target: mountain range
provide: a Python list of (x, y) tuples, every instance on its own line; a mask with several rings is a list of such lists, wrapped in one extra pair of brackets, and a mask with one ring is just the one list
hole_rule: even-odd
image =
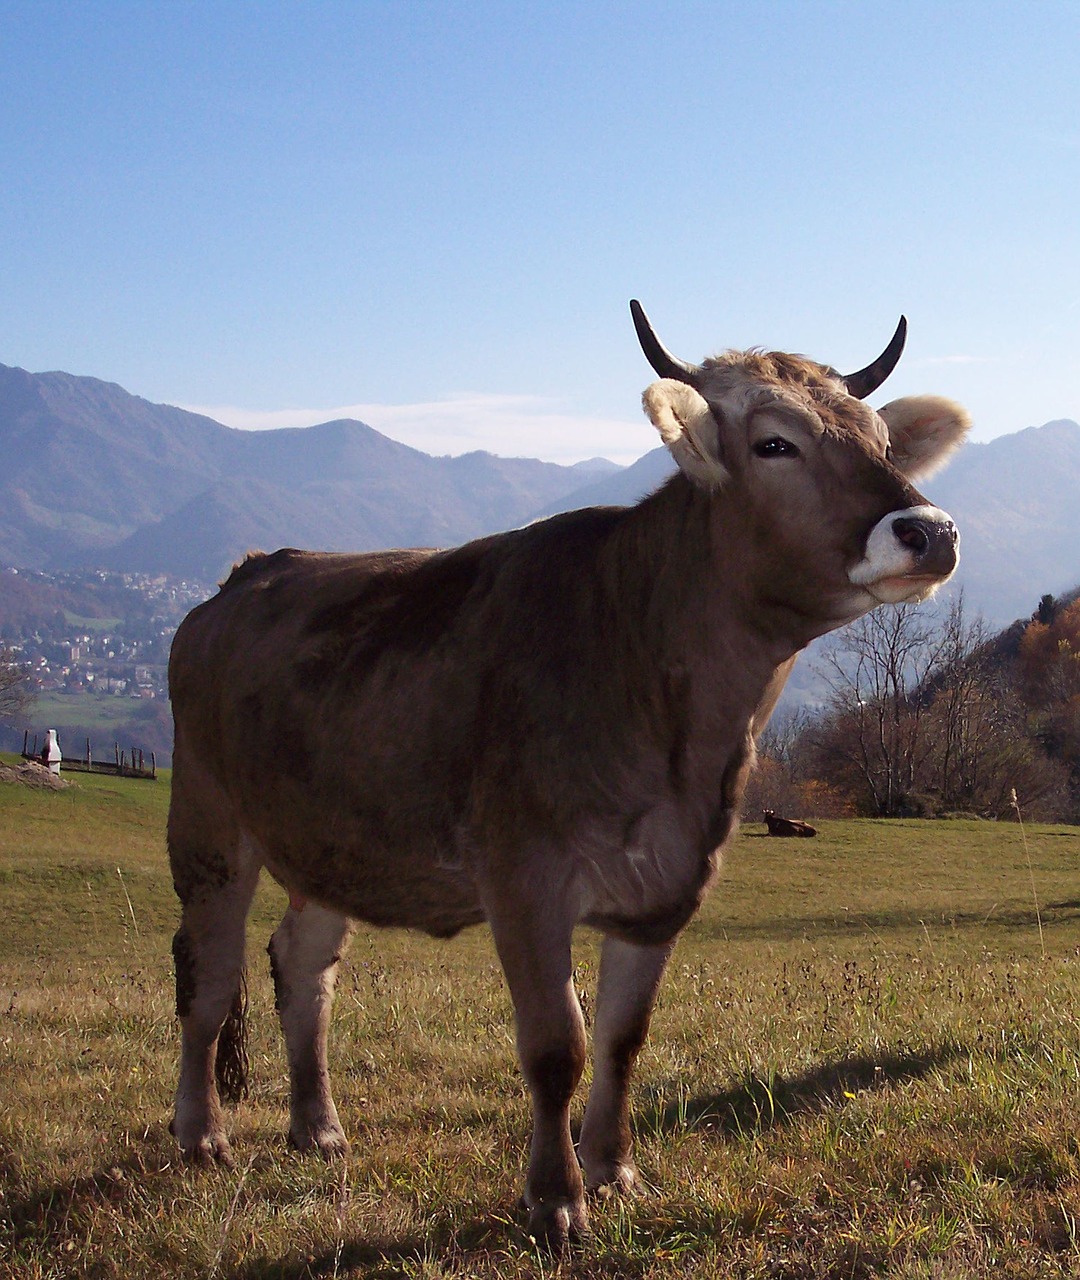
[[(667, 451), (659, 447), (625, 469), (600, 458), (570, 467), (481, 452), (437, 458), (389, 439), (360, 421), (340, 420), (301, 429), (241, 431), (176, 407), (153, 404), (109, 382), (57, 372), (36, 374), (0, 365), (0, 564), (47, 569), (94, 567), (213, 581), (249, 549), (290, 545), (338, 550), (416, 545), (446, 546), (576, 506), (633, 502), (658, 485), (673, 470)], [(1031, 612), (1042, 593), (1065, 590), (1080, 580), (1080, 425), (1064, 419), (964, 448), (946, 470), (921, 487), (928, 497), (952, 513), (964, 536), (959, 581), (973, 606), (998, 625)]]
[(53, 569), (88, 566), (214, 580), (245, 550), (286, 545), (362, 550), (398, 545), (445, 546), (524, 522), (542, 508), (617, 467), (603, 459), (568, 466), (477, 453), (439, 459), (394, 441), (361, 422), (342, 419), (303, 429), (240, 431), (178, 408), (150, 403), (111, 383), (62, 373), (33, 374), (0, 365), (0, 562), (19, 567)]

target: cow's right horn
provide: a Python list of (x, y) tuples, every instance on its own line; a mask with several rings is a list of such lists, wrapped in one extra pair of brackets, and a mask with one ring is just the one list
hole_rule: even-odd
[(907, 325), (906, 317), (902, 315), (892, 338), (883, 352), (874, 362), (855, 373), (843, 376), (843, 380), (850, 395), (857, 399), (863, 399), (874, 391), (882, 384), (892, 371), (900, 357), (905, 344)]
[(656, 373), (662, 378), (669, 378), (683, 382), (697, 389), (702, 373), (701, 368), (678, 359), (667, 350), (657, 337), (643, 308), (637, 300), (633, 299), (629, 304), (636, 331), (645, 356)]

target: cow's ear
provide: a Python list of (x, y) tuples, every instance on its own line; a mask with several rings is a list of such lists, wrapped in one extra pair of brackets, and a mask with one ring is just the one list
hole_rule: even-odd
[(907, 397), (892, 402), (877, 411), (888, 426), (893, 463), (911, 479), (923, 479), (942, 467), (962, 442), (971, 424), (969, 415), (959, 404), (941, 397), (927, 395)]
[(650, 385), (643, 394), (643, 407), (681, 470), (698, 486), (707, 489), (718, 489), (728, 480), (729, 474), (719, 457), (719, 432), (716, 421), (706, 401), (695, 389), (685, 383), (671, 379), (663, 379)]

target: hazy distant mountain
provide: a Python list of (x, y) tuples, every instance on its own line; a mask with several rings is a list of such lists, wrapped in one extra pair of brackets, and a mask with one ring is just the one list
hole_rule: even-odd
[(506, 459), (480, 452), (453, 458), (435, 458), (391, 440), (361, 422), (337, 421), (302, 429), (251, 432), (231, 429), (200, 415), (144, 401), (113, 384), (62, 373), (34, 374), (0, 365), (0, 563), (52, 569), (84, 565), (214, 579), (248, 549), (296, 545), (334, 549), (373, 549), (393, 545), (449, 545), (526, 521), (533, 513), (618, 467), (600, 458), (568, 468), (530, 459)]
[(649, 452), (628, 467), (620, 469), (554, 502), (540, 514), (549, 515), (587, 505), (631, 505), (655, 489), (675, 471), (675, 465), (667, 449), (662, 446)]
[(1018, 617), (1030, 616), (1043, 592), (1060, 593), (1080, 582), (1080, 425), (1070, 420), (1058, 420), (979, 444), (966, 445), (946, 470), (926, 485), (928, 494), (955, 517), (962, 534), (961, 566), (957, 578), (971, 600), (992, 623), (1004, 625)]
[(17, 565), (38, 566), (66, 564), (81, 552), (107, 547), (190, 498), (234, 465), (233, 432), (207, 418), (141, 400), (106, 382), (59, 373), (35, 375), (0, 365), (0, 559)]
[[(393, 441), (363, 423), (344, 420), (301, 429), (250, 432), (231, 429), (205, 417), (143, 400), (108, 382), (61, 373), (34, 374), (0, 366), (0, 563), (54, 569), (89, 565), (213, 580), (248, 549), (286, 545), (355, 550), (414, 545), (445, 546), (575, 506), (632, 503), (661, 484), (674, 467), (661, 447), (626, 469), (599, 458), (570, 467), (480, 453), (438, 459)], [(1043, 592), (1059, 593), (1080, 581), (1080, 425), (1059, 421), (963, 448), (948, 468), (923, 486), (927, 496), (951, 512), (963, 531), (962, 562), (958, 576), (972, 605), (997, 626), (1031, 613)]]

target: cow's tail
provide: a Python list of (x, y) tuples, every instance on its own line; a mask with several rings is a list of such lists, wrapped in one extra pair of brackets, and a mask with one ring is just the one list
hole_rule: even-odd
[(222, 1100), (235, 1103), (248, 1096), (248, 1075), (249, 1063), (246, 1042), (247, 993), (245, 976), (242, 972), (232, 1005), (219, 1033), (215, 1065), (215, 1071), (218, 1093)]

